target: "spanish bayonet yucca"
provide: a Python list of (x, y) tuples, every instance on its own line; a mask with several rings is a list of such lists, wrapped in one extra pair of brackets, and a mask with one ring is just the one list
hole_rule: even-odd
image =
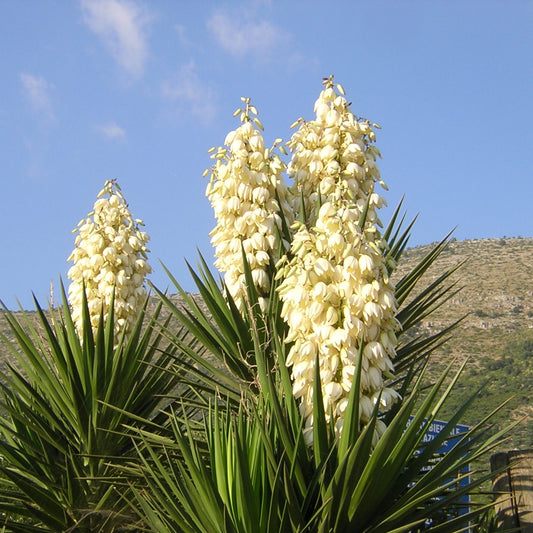
[[(488, 531), (477, 527), (489, 505), (474, 496), (493, 474), (464, 476), (458, 489), (456, 476), (498, 443), (505, 431), (487, 436), (485, 420), (470, 430), (444, 458), (438, 452), (477, 395), (477, 390), (455, 412), (444, 429), (430, 444), (423, 441), (460, 375), (446, 385), (453, 362), (432, 387), (426, 388), (428, 359), (459, 321), (433, 334), (415, 333), (416, 326), (456, 292), (449, 278), (458, 267), (448, 269), (429, 285), (418, 287), (424, 275), (446, 247), (450, 236), (443, 239), (409, 272), (400, 277), (394, 270), (407, 244), (412, 224), (404, 228), (399, 206), (383, 231), (377, 214), (384, 201), (375, 190), (380, 183), (373, 125), (352, 115), (343, 90), (328, 77), (315, 107), (316, 116), (311, 122), (297, 121), (299, 127), (288, 144), (293, 154), (288, 170), (293, 181), (288, 198), (292, 211), (284, 212), (284, 190), (278, 162), (271, 183), (254, 166), (256, 160), (269, 169), (250, 99), (239, 113), (244, 124), (226, 138), (227, 149), (212, 150), (216, 162), (208, 192), (218, 223), (212, 235), (218, 267), (227, 281), (221, 285), (202, 257), (197, 271), (189, 267), (204, 306), (169, 274), (182, 299), (183, 306), (158, 290), (164, 304), (196, 343), (186, 346), (183, 338), (170, 338), (177, 349), (189, 355), (201, 372), (201, 384), (194, 384), (195, 398), (169, 414), (170, 437), (140, 433), (139, 448), (147, 452), (138, 473), (142, 483), (133, 487), (138, 514), (150, 531), (199, 533), (346, 532), (374, 533)], [(291, 246), (267, 247), (254, 235), (271, 236), (274, 229)], [(196, 406), (208, 390), (204, 417), (188, 417), (185, 410)], [(268, 210), (255, 204), (254, 195), (282, 201)], [(278, 250), (287, 256), (271, 262)], [(389, 277), (398, 276), (395, 288)], [(472, 495), (468, 505), (463, 495)]]

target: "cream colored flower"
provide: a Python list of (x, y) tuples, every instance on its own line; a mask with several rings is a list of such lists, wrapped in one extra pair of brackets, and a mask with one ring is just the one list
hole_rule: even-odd
[(142, 221), (133, 219), (118, 184), (114, 181), (107, 181), (103, 189), (99, 194), (92, 212), (78, 224), (74, 250), (68, 260), (73, 262), (73, 266), (69, 269), (68, 276), (71, 281), (68, 292), (73, 319), (79, 332), (82, 332), (82, 318), (83, 286), (85, 289), (91, 323), (95, 332), (102, 312), (105, 320), (107, 320), (109, 308), (114, 293), (115, 331), (117, 335), (128, 334), (136, 320), (147, 293), (144, 284), (146, 275), (152, 271), (147, 261), (147, 250), (146, 245), (149, 239), (147, 233), (141, 230)]
[(262, 126), (257, 117), (257, 112), (248, 99), (243, 99), (245, 109), (235, 112), (240, 115), (241, 126), (227, 135), (225, 140), (226, 148), (213, 149), (212, 158), (217, 161), (211, 170), (211, 178), (206, 193), (212, 205), (217, 222), (216, 226), (210, 233), (211, 241), (215, 248), (216, 266), (224, 275), (226, 287), (241, 310), (246, 292), (244, 268), (242, 257), (243, 250), (250, 267), (253, 281), (258, 291), (261, 308), (266, 309), (271, 281), (270, 277), (271, 265), (278, 260), (279, 234), (281, 227), (281, 210), (289, 215), (286, 186), (281, 176), (285, 166), (272, 149), (265, 148), (264, 141), (261, 131)]
[(373, 144), (375, 137), (369, 123), (358, 121), (351, 112), (345, 98), (336, 92), (330, 77), (315, 104), (316, 119), (308, 123), (298, 121), (300, 126), (289, 143), (293, 156), (288, 168), (295, 182), (291, 190), (295, 208), (303, 200), (308, 223), (296, 225), (290, 253), (291, 258), (279, 272), (282, 315), (289, 327), (288, 342), (292, 343), (286, 364), (292, 369), (293, 393), (300, 402), (300, 411), (305, 420), (305, 434), (308, 444), (312, 442), (314, 377), (314, 365), (318, 361), (326, 417), (334, 424), (339, 434), (342, 430), (347, 401), (353, 382), (359, 352), (362, 348), (362, 368), (360, 398), (360, 422), (363, 427), (369, 420), (378, 398), (381, 412), (388, 410), (397, 398), (397, 393), (385, 387), (384, 373), (392, 372), (398, 324), (395, 318), (396, 302), (385, 259), (386, 244), (381, 237), (377, 211), (385, 202), (374, 190), (375, 183), (380, 181), (375, 161), (379, 153)]
[(308, 226), (314, 226), (317, 220), (318, 206), (322, 203), (339, 200), (351, 202), (352, 206), (362, 212), (369, 196), (373, 208), (369, 214), (370, 222), (381, 225), (374, 209), (381, 207), (385, 202), (374, 190), (374, 184), (378, 182), (383, 185), (376, 163), (380, 153), (375, 144), (375, 134), (369, 121), (358, 119), (354, 116), (345, 97), (335, 91), (332, 77), (325, 81), (325, 86), (315, 104), (316, 118), (308, 123), (301, 119), (295, 123), (299, 127), (292, 137), (288, 144), (293, 155), (288, 167), (288, 171), (294, 182), (290, 190), (296, 211), (300, 209), (300, 204), (303, 198)]

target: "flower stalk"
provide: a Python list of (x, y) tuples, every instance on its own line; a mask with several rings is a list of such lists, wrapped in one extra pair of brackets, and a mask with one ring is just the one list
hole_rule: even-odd
[(83, 330), (83, 293), (85, 292), (92, 328), (95, 332), (102, 314), (106, 322), (112, 300), (114, 303), (115, 325), (115, 335), (129, 334), (146, 299), (145, 277), (152, 271), (147, 261), (147, 244), (149, 237), (147, 233), (141, 230), (144, 222), (133, 218), (119, 186), (115, 179), (106, 182), (96, 201), (92, 212), (85, 218), (81, 220), (76, 229), (75, 247), (68, 260), (74, 262), (68, 273), (68, 277), (71, 281), (68, 291), (73, 320), (79, 333)]
[(285, 165), (274, 151), (281, 140), (276, 141), (271, 149), (266, 148), (261, 131), (263, 127), (257, 116), (257, 111), (248, 98), (242, 98), (245, 107), (237, 110), (234, 115), (240, 115), (241, 126), (226, 136), (225, 147), (211, 149), (212, 157), (217, 163), (205, 174), (212, 173), (206, 194), (212, 205), (217, 222), (210, 235), (215, 251), (217, 269), (224, 274), (225, 286), (241, 311), (246, 293), (245, 284), (245, 272), (242, 259), (243, 250), (250, 268), (253, 280), (259, 295), (259, 302), (262, 309), (266, 309), (271, 282), (270, 266), (278, 260), (279, 236), (282, 224), (281, 213), (288, 217), (290, 212), (285, 184), (282, 178)]
[[(332, 78), (328, 78), (315, 106), (316, 118), (309, 122), (298, 121), (299, 127), (288, 144), (294, 154), (288, 168), (294, 182), (291, 191), (295, 209), (299, 201), (307, 219), (294, 225), (295, 232), (291, 246), (291, 257), (277, 275), (281, 280), (279, 292), (283, 305), (281, 314), (290, 327), (287, 341), (292, 343), (286, 363), (292, 369), (293, 393), (300, 401), (300, 411), (305, 420), (307, 443), (312, 443), (315, 360), (318, 364), (326, 419), (334, 424), (337, 434), (341, 433), (360, 348), (363, 354), (359, 403), (359, 416), (361, 428), (369, 422), (376, 402), (380, 402), (380, 411), (387, 411), (398, 396), (395, 390), (385, 387), (385, 376), (391, 375), (399, 325), (395, 319), (396, 301), (385, 258), (387, 246), (379, 231), (380, 222), (377, 211), (385, 202), (374, 190), (375, 182), (381, 182), (376, 162), (379, 152), (374, 145), (375, 135), (368, 121), (358, 121), (351, 111), (340, 87), (335, 90)], [(378, 420), (375, 431), (375, 440), (381, 435), (386, 427)]]

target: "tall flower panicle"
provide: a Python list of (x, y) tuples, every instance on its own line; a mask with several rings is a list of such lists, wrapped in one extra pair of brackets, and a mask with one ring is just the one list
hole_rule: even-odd
[[(327, 419), (334, 423), (338, 435), (342, 430), (349, 394), (353, 383), (359, 351), (362, 350), (362, 365), (359, 415), (361, 427), (368, 423), (375, 405), (379, 400), (381, 412), (388, 410), (397, 397), (397, 393), (385, 386), (385, 378), (392, 373), (398, 324), (395, 318), (396, 304), (393, 286), (388, 276), (389, 268), (385, 259), (386, 244), (381, 237), (377, 211), (385, 202), (373, 189), (380, 176), (374, 161), (379, 152), (373, 144), (374, 133), (368, 122), (361, 123), (353, 116), (344, 97), (336, 92), (330, 77), (315, 106), (316, 120), (302, 124), (289, 143), (294, 155), (288, 168), (294, 179), (293, 194), (304, 199), (307, 223), (295, 224), (295, 233), (291, 246), (291, 258), (277, 273), (282, 280), (278, 292), (283, 303), (282, 316), (289, 326), (288, 342), (292, 342), (286, 363), (292, 368), (293, 393), (300, 401), (300, 409), (306, 425), (305, 435), (308, 443), (312, 442), (315, 361), (318, 361), (322, 392)], [(378, 422), (375, 435), (376, 440), (384, 430), (384, 423)]]
[(79, 223), (76, 229), (75, 247), (68, 260), (73, 262), (73, 266), (69, 269), (68, 276), (71, 281), (68, 292), (73, 318), (78, 331), (82, 331), (83, 288), (85, 288), (91, 323), (94, 331), (97, 326), (102, 312), (106, 321), (114, 293), (115, 330), (116, 335), (128, 334), (136, 320), (146, 297), (145, 278), (151, 271), (147, 258), (147, 244), (149, 237), (147, 233), (141, 230), (143, 223), (138, 219), (133, 219), (127, 204), (116, 180), (106, 182), (95, 203), (93, 211)]
[(224, 147), (210, 149), (216, 164), (204, 174), (212, 173), (206, 193), (213, 207), (217, 223), (210, 233), (211, 241), (215, 248), (216, 266), (223, 273), (227, 289), (241, 310), (245, 293), (245, 276), (242, 255), (243, 249), (250, 267), (253, 280), (258, 293), (261, 307), (266, 308), (270, 287), (270, 265), (278, 259), (279, 238), (282, 210), (289, 217), (289, 205), (287, 199), (287, 189), (282, 177), (285, 166), (273, 149), (282, 141), (276, 140), (272, 149), (266, 148), (261, 131), (263, 127), (257, 116), (257, 111), (248, 98), (242, 98), (245, 107), (236, 111), (235, 115), (240, 115), (241, 125), (226, 136)]

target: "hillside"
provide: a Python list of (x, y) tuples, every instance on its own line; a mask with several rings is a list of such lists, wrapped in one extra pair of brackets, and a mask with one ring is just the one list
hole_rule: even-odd
[[(480, 340), (486, 331), (490, 336), (496, 331), (497, 347), (502, 347), (505, 337), (533, 327), (533, 239), (516, 238), (512, 239), (496, 239), (460, 241), (451, 242), (431, 271), (425, 278), (432, 281), (444, 270), (460, 263), (466, 262), (452, 278), (461, 288), (460, 293), (453, 298), (430, 320), (423, 324), (429, 330), (440, 327), (461, 315), (468, 315), (461, 328), (462, 333), (451, 343), (453, 354), (463, 356), (482, 356), (478, 349), (485, 346), (472, 342), (474, 338)], [(409, 270), (432, 245), (409, 249), (405, 252), (398, 269), (399, 274)]]
[[(452, 278), (462, 290), (422, 323), (417, 333), (434, 332), (465, 316), (451, 339), (434, 354), (430, 375), (435, 376), (449, 362), (455, 358), (459, 361), (469, 360), (457, 392), (443, 416), (449, 416), (464, 394), (471, 394), (486, 380), (486, 386), (480, 394), (480, 399), (463, 422), (467, 424), (474, 424), (504, 400), (514, 395), (512, 401), (495, 419), (499, 426), (509, 420), (523, 418), (507, 447), (529, 447), (533, 445), (533, 336), (533, 239), (519, 238), (460, 241), (451, 242), (438, 261), (426, 275), (424, 285), (438, 277), (444, 270), (465, 262)], [(405, 252), (396, 274), (396, 278), (412, 268), (433, 245), (410, 248)], [(5, 346), (0, 344), (0, 370), (9, 356)], [(10, 339), (11, 336), (0, 314), (0, 331)]]
[[(524, 418), (512, 438), (511, 447), (528, 447), (533, 445), (533, 333), (533, 239), (519, 238), (453, 241), (438, 261), (426, 276), (427, 281), (435, 280), (445, 269), (464, 262), (452, 279), (461, 290), (422, 324), (420, 330), (434, 332), (453, 322), (460, 317), (466, 316), (451, 338), (435, 355), (433, 363), (434, 373), (454, 358), (462, 361), (468, 357), (468, 363), (459, 388), (466, 394), (474, 392), (482, 383), (487, 382), (478, 402), (465, 423), (474, 424), (501, 402), (513, 396), (511, 403), (495, 418), (501, 424), (510, 419)], [(406, 251), (398, 269), (398, 274), (409, 270), (429, 249), (431, 245), (413, 248)], [(448, 412), (452, 411), (459, 398), (455, 397), (455, 402), (448, 407)]]

